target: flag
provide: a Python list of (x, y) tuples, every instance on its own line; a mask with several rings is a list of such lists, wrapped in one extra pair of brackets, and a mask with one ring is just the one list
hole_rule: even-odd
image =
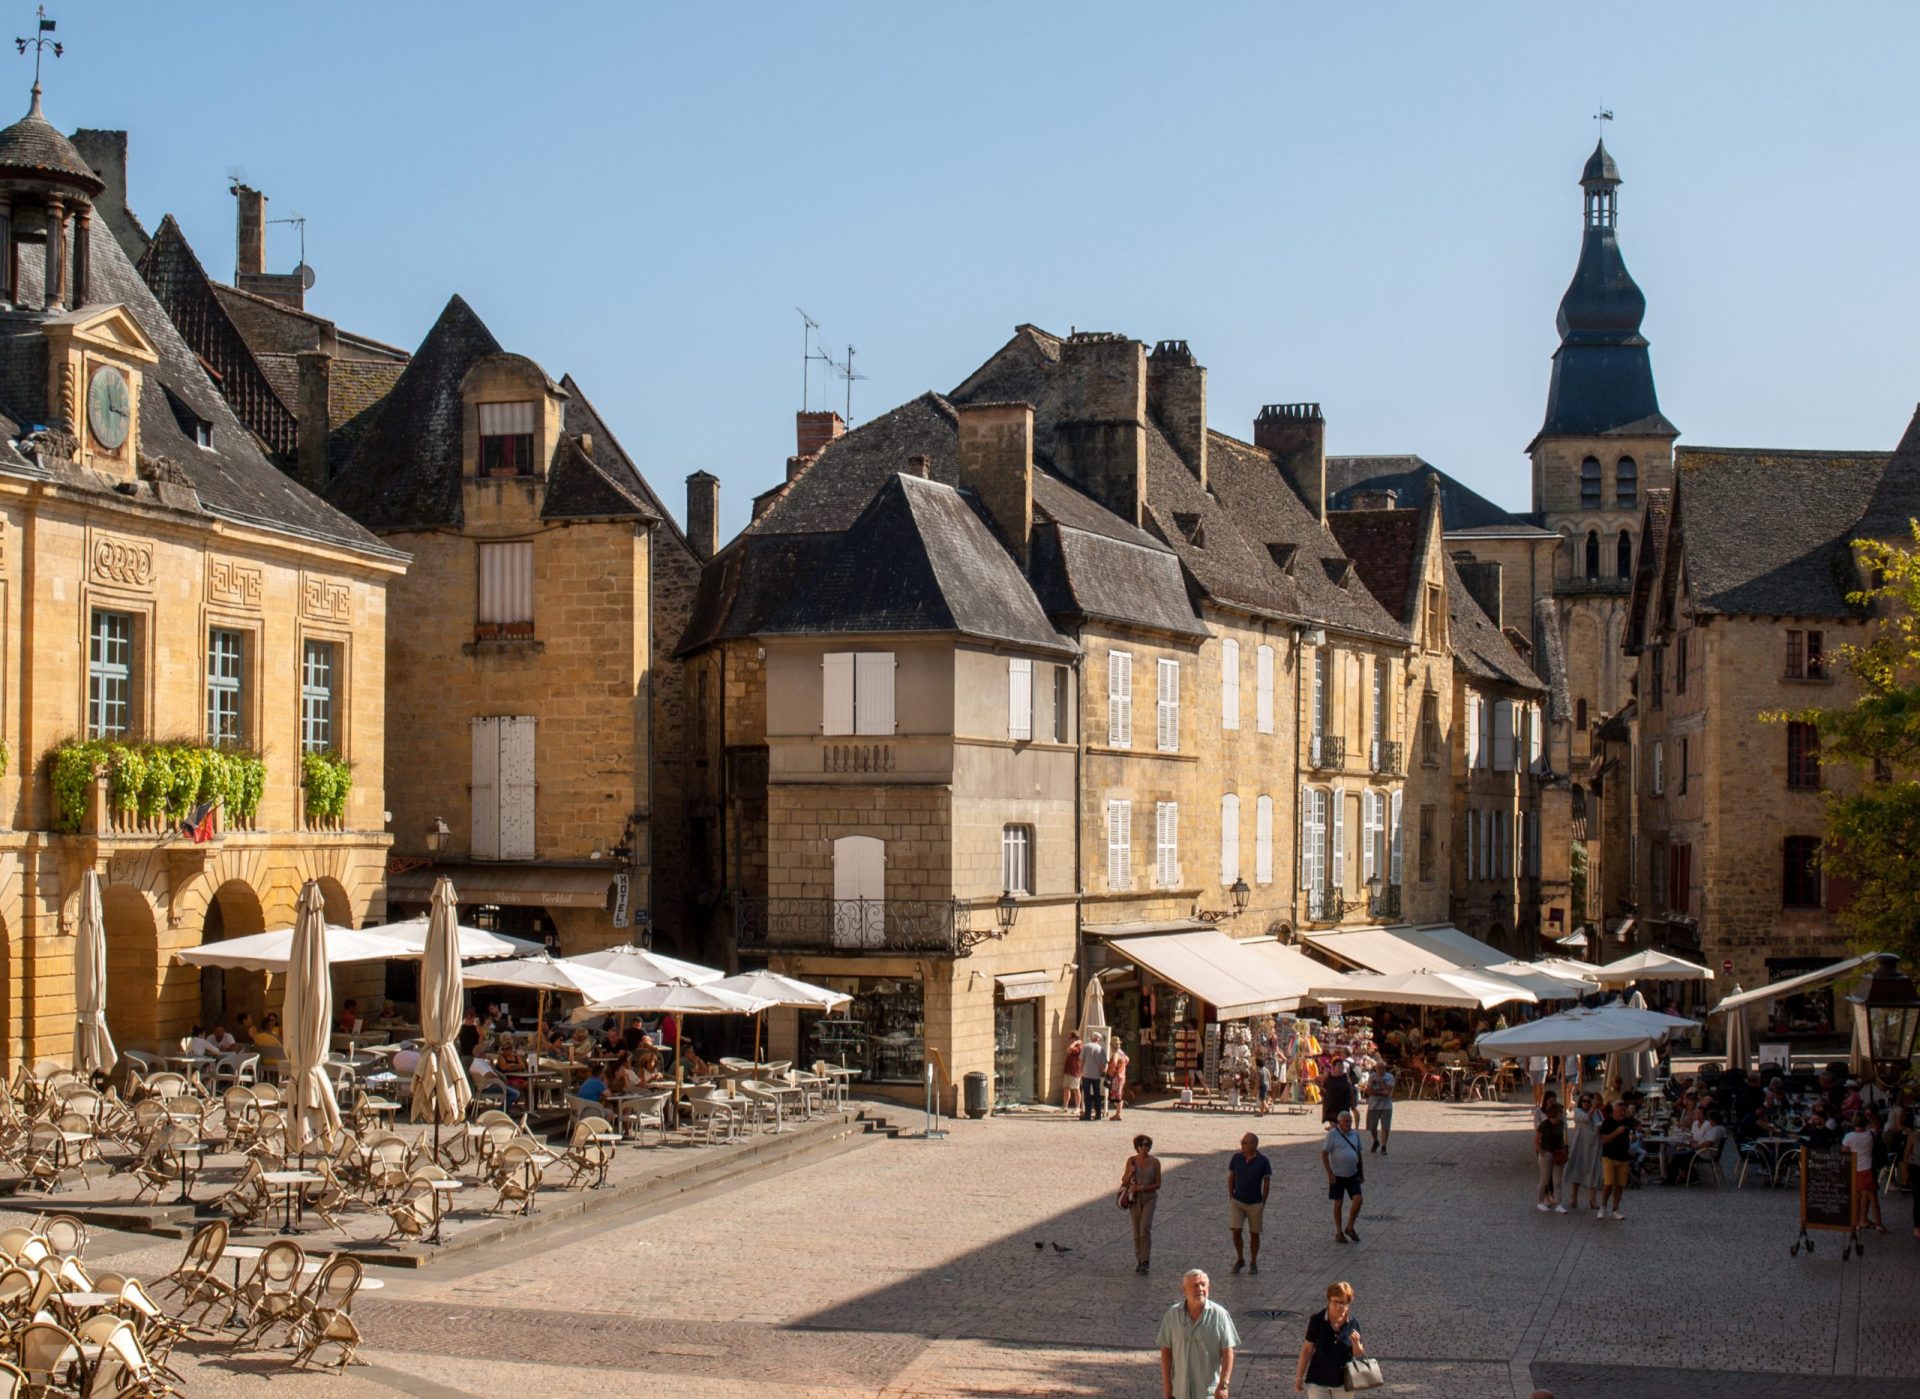
[(210, 842), (214, 835), (214, 814), (217, 804), (212, 801), (195, 806), (179, 824), (179, 833), (197, 844)]
[(54, 32), (56, 29), (56, 21), (48, 19), (42, 18), (39, 21), (39, 32), (43, 33)]

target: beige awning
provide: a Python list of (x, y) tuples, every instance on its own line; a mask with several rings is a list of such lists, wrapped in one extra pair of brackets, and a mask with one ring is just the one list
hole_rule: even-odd
[(1715, 1014), (1805, 991), (1839, 979), (1873, 961), (1880, 953), (1869, 953), (1846, 959), (1808, 973), (1778, 981), (1749, 991), (1737, 991), (1717, 1003), (1708, 1013)]
[(452, 880), (461, 904), (595, 908), (605, 909), (616, 870), (610, 865), (584, 867), (534, 863), (509, 865), (439, 863), (388, 876), (389, 903), (429, 903), (434, 880), (443, 874)]
[(1447, 924), (1418, 927), (1405, 926), (1365, 928), (1305, 933), (1301, 936), (1310, 945), (1356, 967), (1389, 976), (1422, 971), (1441, 972), (1484, 966), (1508, 960), (1510, 955)]
[(995, 983), (1002, 999), (1006, 1001), (1042, 1000), (1053, 986), (1054, 974), (1046, 971), (1031, 971), (996, 976)]
[(1277, 965), (1212, 927), (1179, 932), (1108, 939), (1111, 953), (1129, 960), (1213, 1007), (1219, 1019), (1236, 1019), (1297, 1009), (1306, 986), (1283, 973)]

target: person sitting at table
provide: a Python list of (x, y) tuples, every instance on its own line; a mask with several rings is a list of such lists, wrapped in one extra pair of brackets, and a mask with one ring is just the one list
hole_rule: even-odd
[(476, 1011), (469, 1009), (465, 1013), (462, 1025), (455, 1037), (455, 1043), (462, 1057), (468, 1059), (474, 1058), (478, 1050), (481, 1034), (478, 1015)]
[(375, 1023), (384, 1027), (390, 1027), (402, 1024), (396, 1004), (390, 1000), (384, 1000), (378, 1019)]
[(1845, 1082), (1845, 1092), (1840, 1108), (1839, 1115), (1844, 1119), (1850, 1119), (1865, 1110), (1866, 1105), (1860, 1089), (1858, 1080), (1850, 1079)]
[(217, 1041), (199, 1026), (195, 1025), (192, 1029), (186, 1053), (190, 1056), (198, 1058), (212, 1058), (222, 1052)]
[(493, 1062), (482, 1056), (477, 1055), (469, 1062), (469, 1076), (475, 1088), (479, 1089), (496, 1082), (503, 1087), (506, 1097), (506, 1107), (509, 1113), (522, 1097), (520, 1090), (498, 1073)]
[(582, 1099), (598, 1104), (608, 1092), (608, 1086), (597, 1069), (590, 1072), (586, 1080), (575, 1089), (575, 1095)]
[(503, 1033), (498, 1036), (494, 1057), (494, 1068), (504, 1076), (524, 1075), (528, 1067), (527, 1060), (519, 1048), (512, 1034)]
[(642, 1051), (636, 1063), (635, 1072), (641, 1088), (647, 1088), (659, 1082), (662, 1077), (659, 1056), (649, 1051)]
[(685, 1073), (689, 1076), (708, 1077), (718, 1072), (713, 1065), (703, 1059), (689, 1042), (683, 1046)]
[(280, 1018), (277, 1013), (269, 1012), (264, 1017), (261, 1027), (253, 1033), (253, 1041), (256, 1047), (265, 1050), (271, 1050), (278, 1054), (282, 1049), (282, 1042), (280, 1036)]
[(607, 1079), (611, 1092), (615, 1095), (626, 1095), (639, 1092), (643, 1085), (639, 1075), (634, 1068), (629, 1056), (623, 1052), (614, 1057)]
[(390, 1061), (391, 1070), (397, 1076), (409, 1076), (416, 1070), (421, 1058), (419, 1051), (410, 1047), (396, 1051)]
[(235, 1024), (235, 1037), (240, 1046), (250, 1045), (254, 1042), (256, 1031), (250, 1012), (243, 1010), (237, 1013)]
[(1680, 1185), (1689, 1180), (1693, 1163), (1705, 1159), (1717, 1159), (1727, 1134), (1716, 1109), (1696, 1110), (1695, 1120), (1689, 1124), (1686, 1134), (1688, 1144), (1675, 1152), (1668, 1162), (1666, 1180), (1667, 1185)]
[(337, 1026), (337, 1033), (352, 1036), (360, 1034), (364, 1029), (364, 1023), (359, 1014), (356, 999), (348, 998), (343, 1003)]

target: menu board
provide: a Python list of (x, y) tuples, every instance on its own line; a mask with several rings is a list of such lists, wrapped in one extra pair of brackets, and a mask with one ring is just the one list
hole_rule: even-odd
[(1802, 1228), (1851, 1231), (1853, 1224), (1854, 1154), (1842, 1147), (1817, 1148), (1809, 1146), (1802, 1149), (1800, 1208)]

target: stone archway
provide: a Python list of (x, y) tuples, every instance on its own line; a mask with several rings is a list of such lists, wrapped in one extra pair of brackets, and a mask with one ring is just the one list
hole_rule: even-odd
[(349, 928), (356, 926), (352, 900), (345, 887), (338, 879), (328, 875), (319, 875), (314, 880), (321, 891), (325, 908), (325, 918), (329, 925)]
[(127, 884), (111, 883), (102, 887), (108, 965), (106, 1007), (108, 1026), (116, 1046), (140, 1048), (155, 1044), (164, 1032), (160, 1019), (161, 987), (157, 921), (152, 903), (139, 889)]
[[(257, 1023), (264, 1013), (266, 1004), (266, 974), (258, 971), (209, 967), (200, 969), (198, 1023), (207, 1026), (220, 1023), (230, 1029), (239, 1012), (248, 1012)], [(265, 927), (263, 906), (256, 892), (242, 880), (232, 878), (217, 888), (207, 902), (200, 942), (204, 945), (263, 932)]]

